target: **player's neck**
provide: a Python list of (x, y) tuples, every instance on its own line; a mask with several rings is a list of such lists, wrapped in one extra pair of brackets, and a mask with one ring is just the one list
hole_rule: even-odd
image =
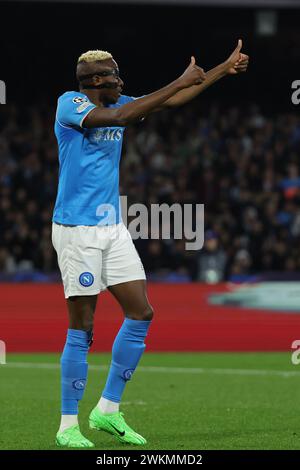
[(91, 102), (97, 106), (103, 107), (104, 105), (105, 104), (101, 101), (101, 97), (99, 95), (99, 90), (85, 89), (80, 89), (80, 92), (84, 93), (87, 96)]

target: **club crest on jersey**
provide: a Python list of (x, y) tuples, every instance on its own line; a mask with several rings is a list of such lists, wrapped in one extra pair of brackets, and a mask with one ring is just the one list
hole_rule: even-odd
[(92, 285), (94, 281), (94, 277), (92, 273), (88, 272), (84, 272), (80, 274), (79, 279), (80, 284), (84, 287), (88, 287)]
[(78, 96), (77, 96), (73, 98), (72, 101), (73, 103), (78, 104), (83, 103), (87, 101), (87, 98)]

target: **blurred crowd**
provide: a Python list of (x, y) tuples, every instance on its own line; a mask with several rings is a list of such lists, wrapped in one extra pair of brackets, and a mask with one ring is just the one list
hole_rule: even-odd
[[(135, 242), (149, 277), (153, 279), (178, 281), (199, 280), (212, 283), (224, 280), (246, 279), (261, 272), (300, 272), (300, 117), (293, 113), (268, 116), (255, 105), (239, 107), (222, 108), (214, 104), (203, 107), (200, 100), (184, 107), (151, 115), (140, 124), (127, 128), (125, 132), (120, 182), (121, 194), (128, 196), (128, 203), (161, 204), (205, 204), (205, 246), (199, 251), (186, 251), (185, 240), (140, 239)], [(7, 274), (35, 271), (46, 274), (58, 271), (56, 255), (51, 243), (51, 222), (57, 187), (58, 173), (57, 145), (53, 130), (54, 110), (44, 103), (38, 106), (24, 109), (7, 106), (1, 110), (0, 123), (0, 273)]]

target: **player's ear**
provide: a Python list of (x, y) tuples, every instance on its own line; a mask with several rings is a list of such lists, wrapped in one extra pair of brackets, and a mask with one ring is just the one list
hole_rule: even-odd
[(99, 86), (98, 85), (102, 84), (102, 77), (99, 76), (99, 75), (95, 75), (92, 77), (93, 85)]

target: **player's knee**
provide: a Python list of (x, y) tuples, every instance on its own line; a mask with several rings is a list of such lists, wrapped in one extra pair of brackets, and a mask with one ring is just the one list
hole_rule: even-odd
[(131, 312), (125, 312), (125, 316), (130, 319), (134, 320), (147, 321), (151, 321), (153, 318), (154, 312), (152, 306), (148, 303), (146, 306), (138, 308), (139, 307), (133, 308), (129, 311)]
[(94, 321), (93, 323), (93, 318), (84, 318), (82, 321), (82, 330), (87, 331), (85, 332), (93, 331)]
[(82, 330), (88, 332), (93, 330), (93, 324), (94, 326), (93, 318), (85, 317), (78, 317), (78, 316), (75, 318), (71, 318), (70, 321), (70, 328), (73, 329), (77, 329)]
[(77, 329), (82, 330), (88, 332), (93, 330), (94, 317), (95, 307), (95, 299), (91, 297), (87, 299), (80, 296), (73, 296), (68, 298), (69, 318), (69, 324), (71, 329)]
[(152, 320), (154, 315), (154, 311), (151, 305), (148, 304), (146, 308), (142, 310), (140, 318), (140, 320), (145, 321), (150, 321)]

